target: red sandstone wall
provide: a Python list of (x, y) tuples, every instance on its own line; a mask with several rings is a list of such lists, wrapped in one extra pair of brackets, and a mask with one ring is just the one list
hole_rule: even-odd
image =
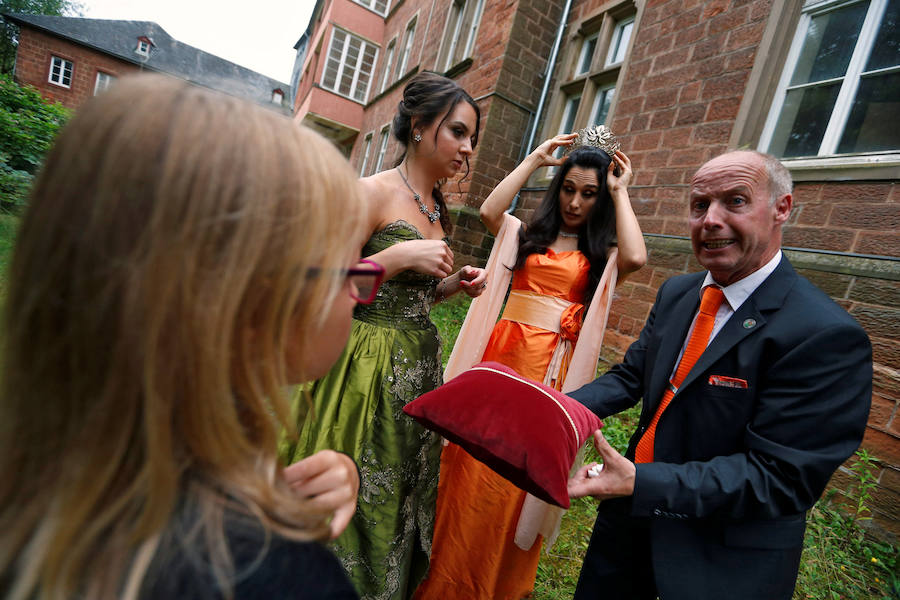
[[(18, 83), (31, 85), (37, 88), (45, 98), (62, 103), (66, 107), (74, 109), (93, 95), (98, 69), (118, 78), (140, 70), (138, 66), (76, 44), (21, 26), (15, 71), (15, 77)], [(71, 89), (48, 82), (52, 54), (74, 63)]]

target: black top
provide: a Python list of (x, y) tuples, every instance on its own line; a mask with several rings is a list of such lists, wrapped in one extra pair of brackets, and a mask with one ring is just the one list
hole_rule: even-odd
[[(271, 533), (266, 545), (265, 531), (259, 522), (249, 517), (242, 517), (229, 510), (225, 517), (227, 542), (234, 561), (234, 569), (231, 576), (234, 600), (260, 599), (358, 600), (358, 596), (337, 558), (319, 542), (296, 542)], [(211, 569), (206, 551), (201, 543), (186, 543), (185, 538), (192, 524), (182, 520), (180, 526), (172, 526), (165, 536), (145, 578), (140, 596), (141, 600), (164, 599), (220, 600), (226, 597), (219, 588)]]

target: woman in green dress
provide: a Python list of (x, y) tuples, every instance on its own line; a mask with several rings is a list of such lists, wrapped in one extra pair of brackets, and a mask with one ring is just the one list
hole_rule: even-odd
[(361, 478), (358, 509), (346, 531), (334, 542), (334, 548), (363, 599), (376, 600), (410, 598), (428, 569), (439, 469), (440, 439), (402, 413), (402, 406), (441, 384), (440, 338), (429, 316), (431, 305), (461, 290), (474, 298), (484, 290), (485, 271), (467, 265), (452, 275), (453, 256), (448, 245), (451, 224), (438, 183), (468, 168), (468, 158), (477, 142), (480, 112), (474, 100), (452, 80), (430, 73), (421, 73), (408, 82), (393, 122), (392, 133), (405, 150), (397, 167), (360, 180), (369, 207), (371, 235), (362, 254), (384, 266), (386, 280), (372, 304), (357, 306), (348, 346), (328, 375), (314, 383), (310, 391), (314, 417), (306, 419), (291, 460), (328, 448), (346, 452), (358, 462)]

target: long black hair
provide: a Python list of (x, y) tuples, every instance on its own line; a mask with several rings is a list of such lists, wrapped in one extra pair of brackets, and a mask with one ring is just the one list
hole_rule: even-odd
[[(435, 143), (441, 125), (459, 103), (465, 101), (474, 109), (476, 115), (475, 130), (472, 140), (472, 149), (477, 145), (480, 128), (480, 109), (472, 97), (453, 80), (434, 73), (425, 71), (416, 75), (408, 82), (403, 91), (403, 99), (399, 102), (396, 114), (393, 119), (392, 130), (394, 136), (405, 149), (394, 165), (398, 166), (405, 159), (412, 136), (412, 120), (417, 118), (417, 126), (428, 127), (441, 115), (443, 115), (435, 131)], [(446, 234), (451, 234), (452, 226), (446, 204), (437, 184), (431, 193), (440, 211), (440, 222)], [(470, 171), (468, 157), (466, 157), (466, 177)]]
[(611, 160), (605, 151), (589, 147), (575, 149), (558, 169), (532, 219), (527, 228), (521, 228), (519, 232), (519, 246), (514, 270), (522, 269), (528, 256), (536, 253), (545, 254), (548, 248), (558, 237), (562, 221), (559, 202), (559, 194), (566, 176), (573, 167), (595, 170), (598, 182), (597, 198), (587, 218), (578, 232), (578, 248), (590, 262), (589, 284), (585, 294), (585, 304), (589, 304), (605, 267), (610, 246), (614, 245), (616, 229), (615, 208), (606, 183), (606, 176)]

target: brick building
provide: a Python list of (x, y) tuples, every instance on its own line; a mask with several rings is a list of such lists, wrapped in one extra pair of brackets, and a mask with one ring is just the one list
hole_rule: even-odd
[[(900, 270), (900, 129), (892, 124), (900, 112), (899, 2), (888, 0), (545, 0), (319, 0), (307, 29), (297, 45), (295, 117), (336, 140), (363, 176), (392, 166), (399, 150), (388, 129), (405, 81), (419, 70), (433, 70), (454, 78), (478, 101), (482, 112), (482, 135), (467, 179), (445, 185), (456, 225), (453, 244), (458, 263), (484, 260), (493, 242), (477, 219), (478, 204), (531, 147), (554, 134), (605, 122), (619, 135), (637, 174), (630, 193), (649, 248), (649, 264), (618, 288), (605, 340), (603, 361), (617, 361), (640, 331), (661, 282), (672, 275), (699, 270), (689, 245), (686, 195), (691, 175), (704, 161), (730, 148), (755, 148), (780, 156), (796, 180), (794, 210), (785, 232), (785, 252), (798, 270), (832, 296), (866, 328), (873, 343), (875, 362), (873, 405), (863, 446), (879, 459), (878, 488), (873, 501), (873, 521), (880, 529), (900, 535)], [(527, 220), (548, 184), (548, 173), (537, 173), (522, 194), (515, 214)], [(845, 490), (850, 480), (844, 469), (835, 476), (835, 486)]]
[(18, 83), (35, 86), (45, 98), (75, 108), (122, 76), (145, 71), (164, 73), (195, 84), (259, 103), (289, 114), (288, 85), (178, 41), (173, 38), (155, 22), (90, 19), (54, 16), (19, 14), (4, 14), (3, 19), (18, 26), (19, 31), (15, 71), (15, 78)]

